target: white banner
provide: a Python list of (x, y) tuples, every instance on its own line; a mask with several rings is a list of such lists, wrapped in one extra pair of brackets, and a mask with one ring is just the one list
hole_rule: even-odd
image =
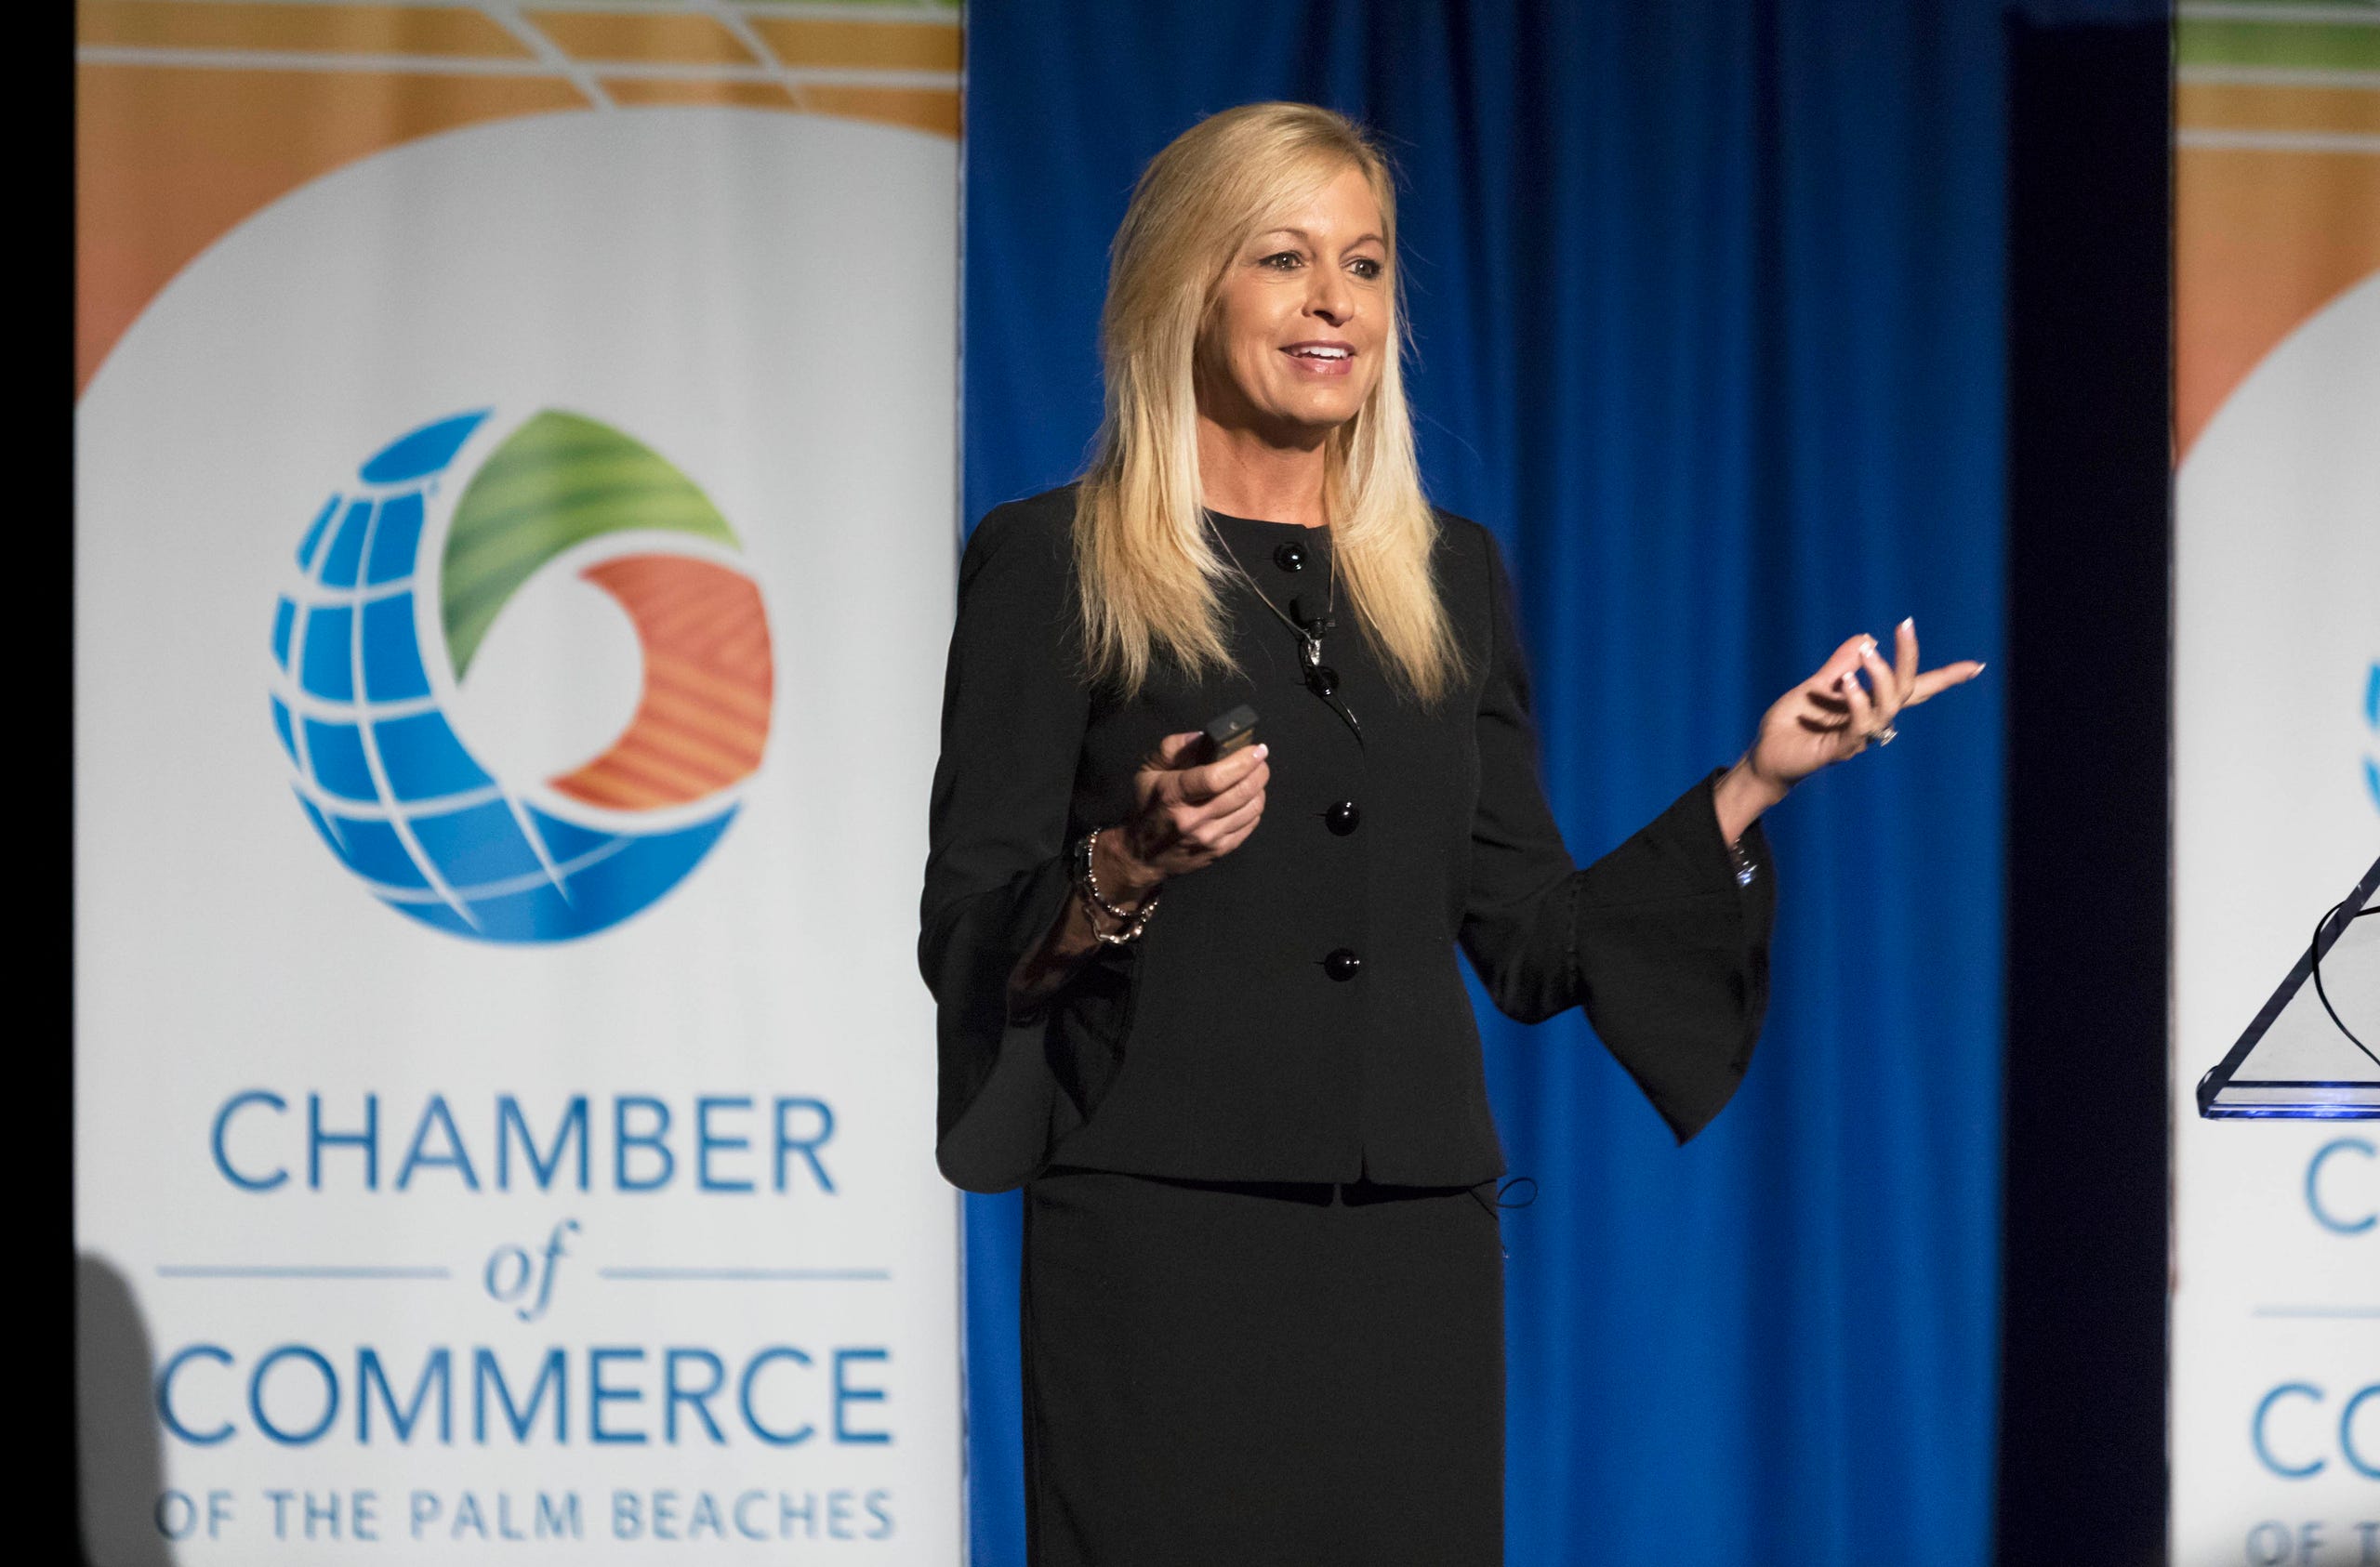
[(2323, 51), (2358, 48), (2354, 28), (2322, 30), (2318, 7), (2279, 7), (2260, 25), (2185, 7), (2180, 106), (2177, 359), (2183, 456), (2176, 479), (2174, 703), (2174, 1005), (2175, 1241), (2171, 1355), (2172, 1560), (2182, 1567), (2380, 1567), (2380, 1123), (2201, 1120), (2193, 1092), (2307, 948), (2316, 922), (2380, 855), (2380, 139), (2351, 134), (2380, 100), (2380, 87), (2319, 80)]
[(954, 1562), (961, 1552), (955, 1203), (932, 1163), (932, 1012), (915, 968), (915, 913), (953, 576), (957, 146), (948, 137), (892, 125), (720, 107), (508, 118), (401, 144), (302, 186), (245, 220), (174, 279), (115, 346), (81, 402), (77, 457), (77, 1162), (86, 1537), (99, 1561), (652, 1560), (698, 1547), (705, 1560)]

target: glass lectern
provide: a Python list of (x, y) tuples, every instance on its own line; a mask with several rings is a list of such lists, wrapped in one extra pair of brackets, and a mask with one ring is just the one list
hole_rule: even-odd
[(2380, 862), (2375, 862), (2348, 896), (2319, 926), (2288, 974), (2219, 1064), (2206, 1073), (2196, 1086), (2200, 1113), (2206, 1118), (2380, 1119)]

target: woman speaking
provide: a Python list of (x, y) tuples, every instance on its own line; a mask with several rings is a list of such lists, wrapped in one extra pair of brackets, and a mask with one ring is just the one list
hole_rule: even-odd
[(1311, 105), (1235, 108), (1185, 131), (1145, 169), (1115, 242), (1103, 330), (1107, 400), (1095, 458), (1080, 483), (992, 510), (968, 542), (947, 675), (919, 950), (939, 1013), (939, 1165), (967, 1190), (1025, 1189), (1022, 1318), (1028, 1553), (1038, 1567), (1486, 1566), (1501, 1562), (1502, 1278), (1494, 1185), (1503, 1167), (1457, 947), (1502, 1012), (1533, 1022), (1576, 1005), (1682, 1140), (1722, 1109), (1744, 1073), (1765, 1008), (1774, 880), (1757, 819), (1805, 775), (1892, 738), (1897, 716), (1982, 666), (1919, 671), (1913, 629), (1900, 625), (1892, 664), (1858, 635), (1765, 713), (1751, 747), (1593, 865), (1575, 867), (1543, 798), (1513, 596), (1492, 535), (1424, 499), (1402, 379), (1394, 187), (1385, 161), (1350, 121)]

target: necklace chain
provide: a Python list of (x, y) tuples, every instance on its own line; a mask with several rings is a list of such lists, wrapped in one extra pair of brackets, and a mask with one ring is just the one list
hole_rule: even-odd
[[(1299, 637), (1305, 666), (1310, 672), (1320, 664), (1322, 631), (1312, 631), (1277, 607), (1257, 584), (1213, 520), (1213, 512), (1208, 511), (1209, 525), (1243, 579), (1269, 611)], [(1329, 583), (1321, 625), (1324, 631), (1334, 629), (1336, 573), (1335, 556), (1326, 551)]]

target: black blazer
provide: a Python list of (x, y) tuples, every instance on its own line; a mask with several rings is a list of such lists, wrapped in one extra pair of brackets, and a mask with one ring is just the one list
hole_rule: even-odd
[[(921, 908), (920, 968), (939, 1005), (938, 1163), (948, 1179), (971, 1191), (1004, 1191), (1051, 1164), (1205, 1179), (1469, 1185), (1503, 1173), (1458, 943), (1501, 1011), (1533, 1022), (1577, 1004), (1682, 1141), (1727, 1102), (1745, 1071), (1765, 1010), (1774, 878), (1757, 825), (1743, 841), (1757, 874), (1741, 887), (1720, 836), (1708, 777), (1608, 856), (1577, 870), (1544, 801), (1509, 583), (1493, 536), (1475, 522), (1441, 512), (1433, 567), (1472, 665), (1467, 683), (1433, 712), (1395, 694), (1342, 603), (1324, 659), (1339, 678), (1330, 700), (1304, 681), (1296, 635), (1236, 581), (1224, 593), (1239, 677), (1190, 679), (1163, 663), (1129, 705), (1088, 687), (1078, 676), (1068, 487), (994, 509), (971, 537), (960, 570)], [(1082, 832), (1126, 817), (1135, 766), (1163, 734), (1193, 730), (1243, 701), (1255, 706), (1272, 766), (1264, 818), (1235, 853), (1168, 884), (1140, 942), (1097, 952), (1035, 1016), (1007, 1015), (1006, 979), (1071, 896), (1069, 845)], [(1328, 579), (1328, 531), (1222, 518), (1218, 532), (1275, 605), (1318, 604)]]

